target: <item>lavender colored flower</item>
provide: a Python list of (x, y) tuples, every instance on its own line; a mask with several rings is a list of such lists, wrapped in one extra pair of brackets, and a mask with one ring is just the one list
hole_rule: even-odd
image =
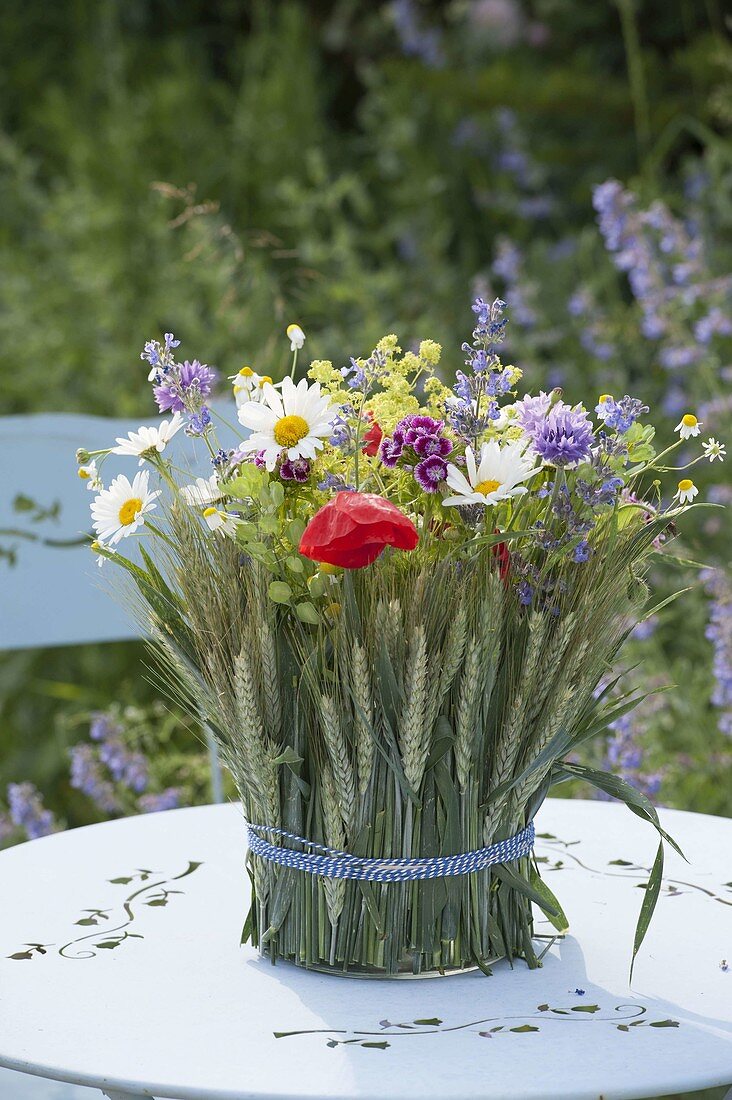
[(206, 405), (202, 405), (198, 412), (191, 414), (189, 418), (189, 423), (185, 430), (186, 434), (190, 436), (200, 436), (205, 434), (211, 423), (211, 416), (210, 411)]
[(698, 341), (705, 345), (710, 343), (714, 335), (728, 336), (732, 335), (732, 318), (719, 307), (713, 307), (709, 313), (698, 321), (695, 326), (695, 335)]
[(537, 430), (548, 414), (552, 400), (552, 395), (542, 391), (536, 396), (526, 396), (515, 403), (516, 417), (517, 422), (530, 437)]
[(402, 52), (407, 56), (419, 58), (426, 66), (437, 69), (442, 68), (445, 61), (440, 32), (435, 27), (424, 27), (419, 17), (417, 7), (413, 0), (393, 0), (391, 10), (395, 28)]
[(713, 705), (721, 711), (718, 721), (718, 726), (721, 732), (728, 736), (732, 736), (732, 586), (722, 570), (704, 569), (699, 576), (711, 598), (709, 622), (706, 631), (706, 636), (713, 644), (713, 669), (715, 684), (711, 699)]
[(103, 741), (112, 736), (117, 736), (120, 731), (119, 726), (111, 720), (110, 716), (102, 712), (96, 712), (92, 715), (90, 725), (89, 734), (92, 740), (99, 741)]
[(529, 606), (532, 602), (534, 594), (534, 590), (530, 583), (524, 579), (518, 583), (518, 593), (520, 605)]
[(324, 479), (317, 483), (317, 488), (322, 491), (330, 490), (339, 491), (355, 491), (355, 486), (348, 484), (341, 476), (330, 472), (326, 474)]
[(29, 782), (8, 784), (7, 792), (9, 815), (10, 819), (15, 826), (24, 830), (30, 840), (51, 834), (55, 828), (55, 820), (52, 812), (43, 806), (41, 795), (35, 786)]
[(558, 402), (550, 410), (544, 419), (538, 422), (532, 431), (528, 432), (529, 437), (536, 452), (544, 461), (557, 466), (566, 466), (573, 465), (590, 458), (594, 437), (591, 423), (584, 411), (578, 408), (573, 409), (562, 402)]
[(186, 360), (183, 364), (179, 365), (176, 370), (168, 373), (162, 382), (153, 387), (153, 392), (160, 412), (182, 412), (197, 408), (201, 400), (209, 396), (217, 376), (214, 370), (196, 360), (190, 362)]
[(72, 747), (70, 751), (71, 763), (70, 783), (72, 787), (81, 791), (94, 801), (98, 808), (107, 813), (119, 813), (121, 808), (111, 783), (104, 778), (92, 745), (82, 743)]
[(447, 465), (443, 458), (434, 454), (421, 460), (415, 467), (413, 472), (415, 479), (423, 490), (427, 492), (435, 492), (447, 476)]
[(148, 771), (146, 758), (140, 752), (131, 752), (119, 738), (110, 738), (101, 745), (99, 751), (99, 760), (108, 768), (113, 780), (127, 787), (135, 793), (140, 794), (146, 789), (148, 782)]
[(141, 812), (146, 813), (159, 812), (178, 808), (181, 804), (181, 791), (177, 788), (172, 787), (156, 794), (148, 794), (141, 796), (138, 800), (137, 805)]
[(621, 400), (616, 402), (613, 398), (608, 398), (596, 406), (596, 413), (608, 428), (622, 434), (628, 431), (633, 424), (643, 415), (649, 412), (649, 407), (645, 405), (638, 399), (625, 395)]
[(589, 560), (591, 553), (591, 548), (586, 540), (581, 540), (574, 549), (573, 554), (573, 560), (577, 563), (583, 563)]
[(303, 483), (307, 481), (310, 475), (311, 468), (310, 463), (307, 459), (283, 460), (279, 469), (280, 477), (284, 480), (293, 480), (299, 483)]

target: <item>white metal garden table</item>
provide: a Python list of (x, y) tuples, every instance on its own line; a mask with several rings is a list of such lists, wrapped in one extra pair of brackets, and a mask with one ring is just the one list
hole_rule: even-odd
[(657, 841), (653, 830), (616, 803), (548, 800), (537, 819), (537, 854), (572, 923), (571, 934), (550, 948), (539, 971), (498, 963), (491, 978), (475, 973), (436, 979), (384, 981), (344, 979), (269, 963), (238, 943), (247, 902), (242, 816), (238, 806), (211, 806), (133, 818), (59, 834), (0, 853), (0, 1067), (97, 1087), (113, 1098), (146, 1097), (221, 1100), (346, 1100), (354, 1097), (393, 1100), (636, 1098), (732, 1083), (732, 973), (722, 961), (732, 955), (732, 820), (662, 810), (662, 822), (686, 851), (690, 865), (669, 852), (661, 899), (629, 988), (628, 968), (635, 921)]

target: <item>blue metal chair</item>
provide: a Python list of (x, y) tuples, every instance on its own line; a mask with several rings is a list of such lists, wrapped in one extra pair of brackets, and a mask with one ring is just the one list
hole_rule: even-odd
[[(75, 645), (139, 639), (140, 628), (110, 594), (110, 564), (98, 571), (84, 536), (91, 531), (89, 506), (92, 495), (76, 476), (75, 450), (81, 445), (91, 450), (113, 446), (115, 438), (138, 428), (141, 423), (156, 423), (155, 416), (133, 421), (67, 414), (44, 414), (0, 418), (0, 650)], [(211, 471), (205, 444), (185, 439), (180, 432), (170, 445), (172, 453), (191, 467), (191, 477)], [(211, 769), (213, 801), (223, 801), (221, 769), (214, 740), (206, 730)], [(108, 483), (110, 473), (126, 472), (131, 477), (137, 469), (136, 459), (111, 456), (102, 470)], [(222, 415), (234, 420), (230, 405), (221, 409)], [(232, 443), (225, 428), (220, 434), (224, 445)]]

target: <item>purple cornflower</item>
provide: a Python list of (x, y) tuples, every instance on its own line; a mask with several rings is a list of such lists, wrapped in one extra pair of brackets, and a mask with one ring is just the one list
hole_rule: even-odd
[(72, 787), (81, 791), (93, 800), (100, 810), (107, 813), (120, 813), (121, 807), (115, 795), (112, 784), (103, 777), (98, 761), (91, 745), (82, 743), (70, 748), (71, 766), (70, 782)]
[(619, 401), (615, 401), (611, 396), (598, 403), (595, 410), (598, 416), (608, 428), (622, 434), (628, 431), (633, 424), (643, 415), (649, 411), (649, 407), (645, 405), (638, 399), (626, 395)]
[(168, 372), (161, 383), (154, 386), (153, 391), (160, 412), (182, 412), (197, 408), (202, 400), (210, 394), (217, 376), (214, 370), (196, 359), (191, 363), (187, 360), (174, 371)]
[(164, 811), (178, 808), (181, 804), (181, 791), (177, 788), (171, 787), (157, 794), (146, 794), (139, 798), (137, 804), (139, 810), (144, 813), (148, 813)]
[(552, 395), (542, 391), (536, 396), (526, 396), (515, 403), (516, 419), (518, 423), (528, 435), (532, 435), (547, 416), (552, 402)]
[(48, 835), (54, 831), (55, 821), (52, 812), (43, 806), (41, 795), (35, 786), (29, 782), (24, 782), (19, 784), (14, 783), (8, 784), (7, 793), (10, 820), (15, 826), (23, 829), (30, 840)]
[(533, 430), (527, 433), (535, 450), (544, 461), (557, 466), (566, 466), (573, 465), (590, 458), (594, 437), (591, 423), (583, 409), (571, 408), (561, 401), (552, 407), (544, 419), (537, 422)]
[(307, 459), (300, 458), (292, 460), (287, 459), (282, 461), (279, 470), (281, 479), (286, 480), (293, 480), (299, 483), (303, 483), (307, 481), (310, 475), (311, 468), (310, 463)]
[(447, 476), (447, 463), (438, 455), (434, 454), (422, 459), (415, 467), (413, 472), (415, 479), (423, 490), (427, 492), (435, 492)]

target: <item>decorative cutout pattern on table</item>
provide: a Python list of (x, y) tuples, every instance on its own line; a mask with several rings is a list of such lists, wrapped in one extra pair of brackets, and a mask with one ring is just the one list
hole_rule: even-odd
[[(548, 855), (535, 855), (536, 862), (542, 865), (544, 871), (549, 872), (560, 871), (566, 869), (565, 858), (583, 870), (605, 877), (620, 877), (628, 880), (639, 879), (646, 880), (633, 883), (637, 888), (646, 889), (652, 869), (621, 858), (609, 861), (607, 870), (590, 866), (568, 850), (581, 844), (580, 840), (567, 842), (550, 833), (538, 833), (536, 837), (538, 849), (546, 845), (552, 851), (563, 849), (564, 858), (551, 861)], [(732, 882), (725, 883), (722, 888), (728, 893), (726, 897), (700, 885), (684, 880), (675, 879), (664, 876), (662, 880), (663, 896), (674, 897), (693, 892), (697, 892), (724, 905), (732, 906)]]
[(533, 1012), (519, 1015), (490, 1017), (449, 1026), (440, 1018), (418, 1018), (406, 1023), (394, 1023), (387, 1019), (379, 1021), (379, 1030), (309, 1029), (273, 1033), (276, 1039), (318, 1035), (326, 1036), (326, 1046), (333, 1048), (343, 1045), (356, 1045), (371, 1049), (387, 1050), (393, 1041), (411, 1036), (442, 1035), (459, 1032), (472, 1032), (482, 1039), (536, 1033), (549, 1023), (592, 1023), (609, 1025), (619, 1031), (629, 1033), (631, 1029), (640, 1027), (679, 1028), (679, 1022), (672, 1019), (648, 1020), (646, 1006), (637, 1003), (615, 1005), (612, 1010), (613, 1015), (596, 1015), (604, 1011), (598, 1004), (584, 1004), (567, 1007), (553, 1007), (548, 1004), (539, 1004)]
[[(165, 908), (171, 896), (183, 894), (182, 890), (169, 888), (170, 884), (179, 882), (192, 874), (202, 866), (201, 862), (189, 861), (185, 870), (177, 875), (160, 878), (158, 873), (151, 870), (138, 868), (129, 874), (107, 880), (111, 885), (118, 886), (138, 885), (122, 901), (109, 908), (94, 907), (82, 909), (80, 917), (74, 922), (77, 927), (94, 927), (94, 931), (76, 937), (58, 948), (58, 955), (68, 959), (87, 959), (96, 957), (100, 950), (114, 950), (130, 939), (144, 939), (143, 933), (128, 931), (138, 916), (136, 909), (141, 905), (150, 908)], [(13, 960), (26, 961), (48, 954), (48, 949), (56, 944), (26, 943), (23, 950), (19, 950), (6, 957)]]

